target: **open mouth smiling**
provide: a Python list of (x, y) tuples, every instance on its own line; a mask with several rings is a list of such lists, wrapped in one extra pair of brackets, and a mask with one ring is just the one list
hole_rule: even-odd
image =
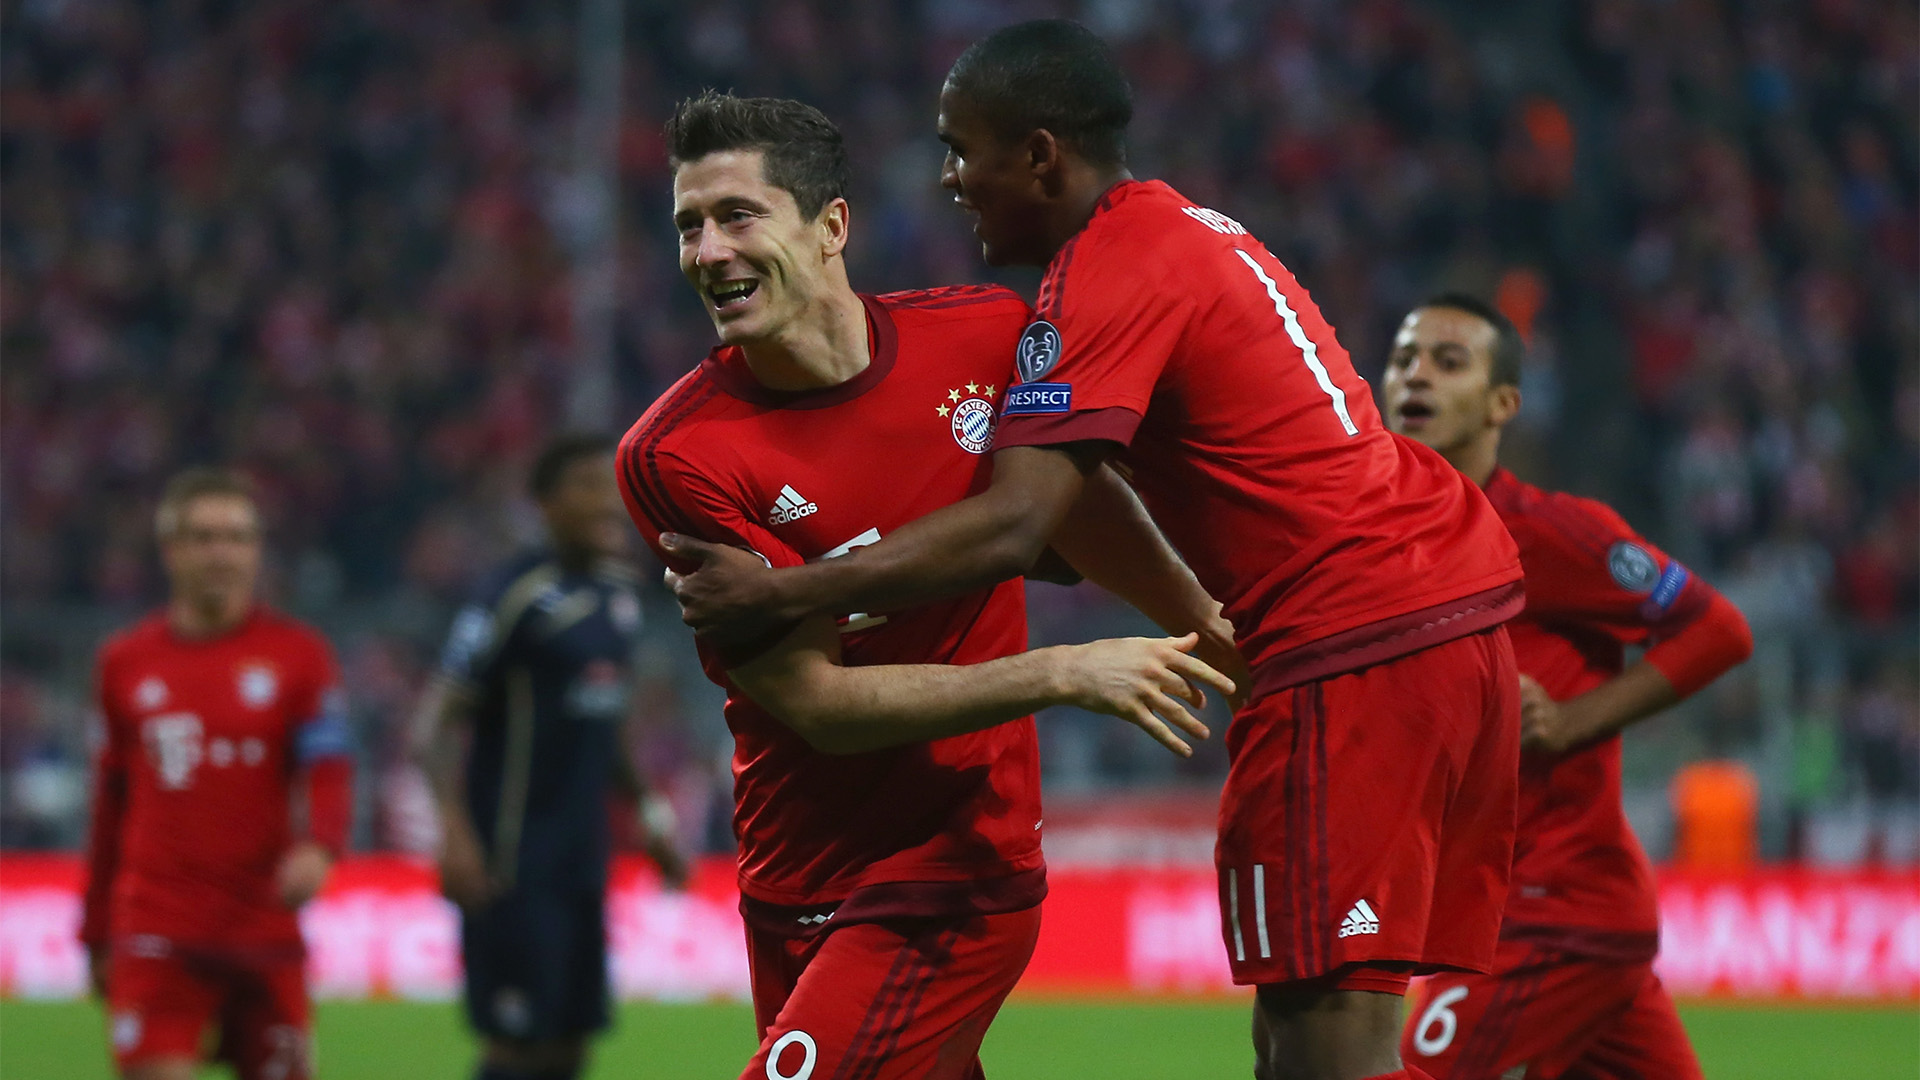
[(724, 310), (742, 303), (757, 291), (757, 282), (750, 280), (729, 280), (708, 285), (707, 293), (715, 310)]

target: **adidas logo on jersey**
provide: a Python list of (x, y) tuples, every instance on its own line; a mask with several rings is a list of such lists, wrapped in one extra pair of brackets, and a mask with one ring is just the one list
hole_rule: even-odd
[(815, 513), (819, 510), (817, 504), (807, 501), (790, 486), (786, 485), (782, 488), (779, 496), (769, 514), (769, 522), (774, 525), (783, 525)]
[(1360, 899), (1349, 911), (1341, 923), (1337, 936), (1344, 939), (1351, 936), (1379, 934), (1380, 930), (1380, 923), (1377, 915), (1365, 899)]

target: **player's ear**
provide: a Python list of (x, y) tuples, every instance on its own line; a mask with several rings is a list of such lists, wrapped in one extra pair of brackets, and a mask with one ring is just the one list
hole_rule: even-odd
[(830, 258), (842, 254), (847, 243), (850, 225), (850, 206), (844, 198), (834, 198), (824, 207), (818, 219), (823, 245), (823, 256)]
[(1063, 147), (1053, 133), (1043, 128), (1035, 130), (1028, 135), (1023, 146), (1027, 165), (1032, 175), (1044, 183), (1051, 177), (1056, 177), (1060, 171)]
[(1502, 426), (1511, 420), (1520, 410), (1522, 399), (1520, 388), (1513, 383), (1494, 387), (1490, 393), (1489, 421), (1494, 426)]

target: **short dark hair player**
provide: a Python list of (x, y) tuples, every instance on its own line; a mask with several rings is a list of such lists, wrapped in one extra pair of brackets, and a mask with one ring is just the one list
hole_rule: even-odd
[[(1614, 511), (1599, 502), (1529, 486), (1497, 463), (1501, 432), (1519, 411), (1523, 340), (1509, 319), (1476, 296), (1443, 293), (1410, 312), (1398, 329), (1384, 379), (1388, 423), (1396, 432), (1434, 448), (1483, 489), (1518, 543), (1527, 592), (1527, 609), (1509, 625), (1522, 682), (1523, 740), (1516, 863), (1493, 972), (1435, 975), (1403, 1038), (1402, 1055), (1443, 1080), (1504, 1076), (1625, 1076), (1696, 1080), (1701, 1072), (1670, 998), (1651, 966), (1658, 950), (1658, 909), (1652, 870), (1623, 813), (1620, 731), (1702, 688), (1748, 656), (1752, 640), (1741, 613), (1708, 584), (1633, 531)], [(1627, 666), (1627, 647), (1647, 647), (1645, 657)]]
[(460, 906), (468, 1020), (486, 1040), (478, 1080), (559, 1080), (579, 1074), (588, 1037), (609, 1023), (605, 905), (610, 844), (608, 798), (617, 793), (641, 807), (640, 832), (669, 883), (678, 885), (686, 872), (667, 835), (672, 822), (664, 801), (649, 793), (634, 766), (624, 728), (632, 721), (633, 658), (642, 622), (635, 571), (625, 559), (632, 538), (614, 478), (614, 440), (597, 434), (566, 434), (551, 441), (533, 463), (529, 487), (545, 522), (548, 543), (521, 554), (489, 575), (454, 619), (439, 673), (422, 703), (415, 729), (415, 753), (433, 784), (444, 826), (440, 865), (443, 892)]
[[(1233, 685), (1186, 652), (1197, 640), (1119, 639), (1027, 651), (1024, 587), (1011, 581), (984, 584), (943, 602), (800, 619), (754, 641), (699, 647), (707, 677), (727, 690), (725, 717), (732, 736), (737, 862), (759, 1046), (741, 1079), (979, 1080), (979, 1044), (1035, 948), (1045, 885), (1035, 709), (1074, 703), (1140, 725), (1178, 754), (1206, 730), (1186, 710), (1206, 684), (1230, 694)], [(840, 134), (819, 111), (796, 101), (708, 94), (683, 103), (668, 126), (680, 270), (704, 305), (722, 343), (651, 405), (621, 443), (621, 482), (633, 519), (673, 570), (692, 570), (695, 553), (722, 545), (782, 567), (842, 556), (986, 485), (998, 402), (1013, 370), (1011, 351), (1031, 313), (1019, 296), (998, 286), (963, 286), (868, 295), (855, 292), (845, 266), (854, 213), (841, 192), (847, 168)], [(1216, 607), (1110, 473), (1087, 487), (1127, 511), (1112, 521), (1077, 507), (1070, 530), (1099, 537), (1103, 556), (1087, 575), (1163, 618), (1220, 623), (1211, 632), (1231, 639)]]

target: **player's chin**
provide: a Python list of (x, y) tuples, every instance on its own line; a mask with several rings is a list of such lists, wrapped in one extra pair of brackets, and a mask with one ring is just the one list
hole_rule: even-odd
[(759, 320), (745, 313), (733, 314), (722, 312), (713, 312), (713, 320), (718, 336), (724, 345), (743, 346), (759, 340), (765, 335), (759, 324)]
[(997, 267), (1019, 265), (1033, 262), (1016, 245), (983, 236), (981, 240), (982, 259), (987, 265)]

